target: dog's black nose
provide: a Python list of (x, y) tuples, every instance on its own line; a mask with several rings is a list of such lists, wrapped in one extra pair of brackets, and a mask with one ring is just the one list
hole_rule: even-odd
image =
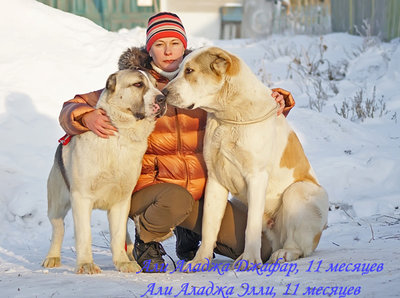
[(167, 96), (169, 92), (168, 90), (164, 88), (161, 92), (165, 95), (163, 96)]
[(165, 102), (165, 96), (163, 95), (157, 95), (155, 99), (156, 103), (160, 104)]

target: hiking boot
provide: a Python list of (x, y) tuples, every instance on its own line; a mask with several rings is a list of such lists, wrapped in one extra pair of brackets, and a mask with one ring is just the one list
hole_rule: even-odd
[(163, 273), (167, 271), (167, 267), (162, 256), (167, 255), (161, 243), (153, 241), (145, 243), (140, 239), (138, 235), (135, 235), (135, 241), (133, 251), (133, 255), (138, 264), (142, 267), (142, 272), (149, 273)]
[(185, 261), (185, 262), (189, 261), (193, 259), (199, 247), (199, 243), (201, 239), (200, 235), (187, 229), (178, 226), (174, 228), (174, 233), (176, 237), (176, 254), (178, 258)]

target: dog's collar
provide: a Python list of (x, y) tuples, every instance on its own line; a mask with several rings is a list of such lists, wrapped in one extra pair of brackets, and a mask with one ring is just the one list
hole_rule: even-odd
[(239, 121), (227, 119), (223, 119), (215, 118), (220, 122), (221, 122), (225, 124), (240, 125), (248, 125), (258, 123), (263, 121), (269, 118), (277, 112), (279, 105), (278, 103), (274, 108), (269, 111), (268, 113), (261, 117), (256, 119), (245, 121)]
[(64, 146), (68, 144), (71, 140), (72, 136), (67, 134), (66, 133), (63, 137), (58, 140), (58, 142), (62, 144)]

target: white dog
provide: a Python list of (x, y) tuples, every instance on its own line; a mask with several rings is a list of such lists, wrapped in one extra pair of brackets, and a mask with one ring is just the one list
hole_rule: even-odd
[(159, 90), (154, 87), (153, 83), (145, 72), (137, 70), (123, 70), (113, 74), (108, 78), (106, 87), (102, 93), (96, 107), (105, 110), (113, 125), (118, 128), (118, 134), (107, 139), (98, 137), (91, 131), (72, 137), (71, 142), (64, 146), (60, 145), (48, 179), (48, 216), (53, 227), (51, 246), (47, 256), (43, 263), (43, 267), (52, 267), (61, 266), (60, 253), (64, 232), (64, 219), (68, 211), (72, 207), (77, 255), (76, 272), (94, 274), (102, 271), (93, 261), (91, 246), (91, 234), (90, 221), (92, 209), (100, 209), (107, 210), (110, 230), (113, 261), (117, 269), (123, 272), (137, 272), (141, 267), (134, 261), (130, 261), (124, 248), (126, 233), (126, 227), (132, 192), (139, 176), (141, 169), (143, 155), (147, 147), (147, 138), (154, 128), (156, 118), (162, 115), (166, 109), (165, 99)]
[(328, 195), (319, 184), (296, 135), (283, 115), (277, 116), (277, 104), (271, 95), (271, 91), (258, 79), (241, 59), (219, 48), (211, 47), (198, 50), (186, 57), (176, 78), (168, 84), (164, 92), (168, 103), (183, 108), (201, 108), (209, 112), (204, 143), (204, 155), (208, 171), (202, 227), (202, 243), (192, 263), (204, 263), (206, 258), (211, 259), (227, 201), (229, 192), (248, 206), (248, 213), (244, 252), (236, 261), (244, 260), (250, 263), (261, 264), (261, 242), (262, 232), (271, 241), (272, 249), (271, 262), (280, 262), (291, 261), (310, 254), (315, 250), (327, 221), (328, 207)]

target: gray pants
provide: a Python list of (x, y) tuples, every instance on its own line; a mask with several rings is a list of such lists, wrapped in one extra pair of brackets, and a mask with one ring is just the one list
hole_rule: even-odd
[[(162, 183), (147, 187), (133, 194), (129, 216), (131, 219), (138, 215), (139, 223), (140, 238), (145, 242), (155, 241), (164, 237), (176, 226), (180, 226), (201, 235), (201, 230), (203, 210), (203, 199), (195, 201), (186, 189), (177, 185), (166, 183)], [(234, 200), (230, 200), (227, 205), (218, 236), (215, 251), (217, 253), (235, 259), (243, 253), (245, 241), (245, 231), (247, 219), (247, 208), (241, 203)], [(268, 259), (271, 253), (271, 248), (268, 239), (263, 236), (261, 254), (264, 262)]]

